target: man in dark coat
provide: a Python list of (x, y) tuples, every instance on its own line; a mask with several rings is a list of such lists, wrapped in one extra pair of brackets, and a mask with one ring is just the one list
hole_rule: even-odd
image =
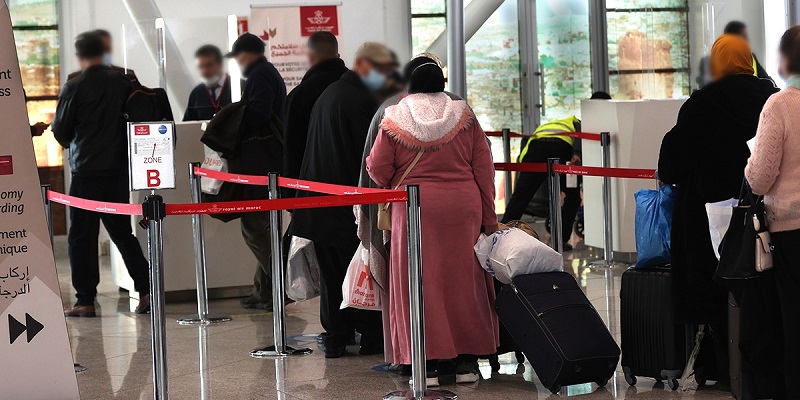
[[(375, 95), (383, 87), (391, 56), (386, 46), (375, 43), (365, 43), (357, 52), (353, 70), (347, 72), (325, 90), (314, 105), (309, 123), (308, 140), (299, 176), (300, 179), (336, 184), (354, 186), (358, 185), (362, 153), (372, 117), (380, 106)], [(356, 329), (362, 334), (360, 354), (374, 354), (383, 352), (381, 313), (374, 311), (367, 311), (348, 308), (340, 311), (342, 299), (342, 287), (349, 263), (359, 245), (359, 240), (356, 234), (355, 218), (352, 207), (337, 207), (333, 208), (296, 210), (293, 214), (292, 234), (312, 240), (316, 249), (321, 275), (321, 302), (320, 319), (326, 332), (322, 339), (327, 358), (335, 358), (344, 355), (346, 345)], [(298, 196), (312, 196), (307, 192), (298, 192)]]
[(750, 153), (746, 142), (755, 136), (762, 108), (769, 96), (778, 91), (770, 81), (757, 78), (749, 67), (749, 73), (732, 74), (722, 77), (693, 93), (680, 110), (676, 126), (663, 138), (658, 165), (658, 175), (663, 183), (677, 185), (677, 191), (673, 214), (671, 244), (673, 278), (675, 282), (678, 317), (680, 323), (709, 324), (714, 332), (714, 340), (721, 380), (727, 382), (727, 289), (713, 280), (718, 261), (713, 250), (705, 204), (739, 197), (745, 168)]
[[(286, 106), (286, 116), (284, 120), (285, 135), (283, 176), (298, 179), (305, 152), (308, 134), (309, 122), (314, 105), (319, 97), (328, 86), (340, 79), (348, 69), (339, 57), (338, 42), (334, 35), (326, 31), (312, 33), (308, 40), (308, 54), (311, 67), (304, 76), (300, 84), (288, 94)], [(288, 196), (293, 197), (295, 192), (291, 191)]]
[[(284, 114), (286, 95), (286, 89), (284, 81), (275, 67), (265, 57), (265, 43), (258, 37), (251, 34), (243, 34), (234, 42), (231, 52), (225, 57), (234, 57), (247, 80), (243, 89), (242, 100), (247, 102), (242, 123), (242, 134), (250, 135), (260, 132), (267, 132), (274, 128)], [(241, 218), (241, 229), (245, 242), (254, 254), (258, 263), (254, 280), (254, 289), (251, 295), (242, 301), (242, 306), (246, 308), (271, 309), (272, 308), (270, 227), (268, 213), (245, 213)], [(247, 139), (240, 144), (236, 159), (228, 162), (232, 172), (251, 175), (266, 175), (271, 172), (280, 172), (283, 162), (283, 150), (279, 139), (273, 136), (262, 136), (256, 140)], [(244, 194), (246, 199), (267, 199), (269, 194), (266, 186), (246, 186)]]
[(213, 45), (203, 45), (195, 51), (195, 58), (197, 67), (203, 82), (197, 85), (190, 93), (183, 121), (208, 121), (222, 108), (231, 103), (231, 97), (230, 78), (223, 66), (223, 57), (219, 48)]

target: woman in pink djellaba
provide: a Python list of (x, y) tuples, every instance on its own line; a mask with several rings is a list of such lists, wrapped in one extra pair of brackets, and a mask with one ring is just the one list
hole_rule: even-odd
[[(482, 229), (489, 233), (497, 230), (498, 222), (494, 207), (494, 168), (487, 138), (466, 101), (453, 99), (443, 91), (445, 82), (441, 68), (432, 62), (419, 66), (411, 75), (407, 95), (397, 105), (387, 108), (381, 128), (367, 162), (368, 172), (374, 181), (386, 187), (415, 184), (420, 186), (423, 274), (423, 286), (426, 326), (426, 349), (428, 364), (427, 385), (438, 386), (438, 376), (435, 370), (438, 360), (454, 360), (456, 364), (456, 383), (475, 383), (480, 377), (477, 366), (477, 356), (494, 354), (498, 344), (498, 322), (494, 309), (495, 294), (492, 279), (478, 264), (473, 248)], [(407, 238), (406, 232), (407, 218), (405, 206), (399, 203), (392, 206), (392, 225), (390, 267), (390, 307), (391, 335), (395, 364), (410, 364), (409, 301)], [(399, 181), (411, 166), (404, 182)]]

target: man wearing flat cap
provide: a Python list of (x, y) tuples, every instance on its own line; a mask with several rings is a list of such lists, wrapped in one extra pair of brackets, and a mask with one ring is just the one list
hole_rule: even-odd
[[(358, 186), (362, 153), (371, 120), (379, 105), (376, 95), (383, 88), (394, 61), (388, 48), (382, 44), (369, 42), (363, 44), (357, 51), (352, 70), (345, 72), (339, 80), (328, 86), (316, 102), (311, 112), (306, 149), (299, 175), (299, 179), (351, 186)], [(360, 355), (383, 353), (382, 323), (380, 312), (347, 308), (341, 311), (342, 287), (349, 263), (359, 245), (352, 206), (319, 209), (294, 210), (291, 229), (293, 235), (309, 239), (314, 242), (321, 274), (321, 303), (320, 318), (325, 332), (322, 343), (327, 358), (337, 358), (345, 354), (345, 348), (356, 330), (361, 334)], [(299, 192), (297, 196), (312, 196), (307, 192)]]

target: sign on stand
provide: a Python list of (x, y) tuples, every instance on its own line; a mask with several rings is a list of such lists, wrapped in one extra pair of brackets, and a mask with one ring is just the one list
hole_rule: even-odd
[(0, 399), (44, 400), (49, 399), (78, 400), (79, 393), (62, 305), (62, 300), (45, 213), (31, 137), (17, 54), (7, 2), (0, 2), (0, 119), (3, 123), (0, 148)]
[(128, 123), (129, 179), (131, 191), (142, 190), (175, 189), (174, 140), (174, 123), (166, 121), (161, 122), (139, 123)]

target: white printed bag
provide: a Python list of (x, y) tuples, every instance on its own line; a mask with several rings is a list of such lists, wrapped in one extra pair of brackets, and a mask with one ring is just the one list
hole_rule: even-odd
[(537, 273), (559, 271), (563, 270), (563, 256), (527, 233), (517, 228), (502, 229), (490, 235), (482, 234), (474, 247), (480, 265), (499, 281), (505, 284), (512, 284), (513, 277)]
[(349, 265), (342, 288), (343, 300), (340, 309), (351, 308), (381, 311), (381, 303), (377, 285), (372, 278), (368, 261), (369, 257), (369, 251), (360, 244)]
[(705, 203), (709, 224), (710, 234), (714, 252), (718, 260), (720, 259), (719, 247), (729, 227), (734, 207), (738, 206), (739, 201), (736, 198), (714, 203)]
[[(228, 165), (226, 160), (222, 158), (220, 153), (215, 151), (204, 145), (204, 154), (205, 152), (204, 160), (201, 166), (204, 170), (205, 169), (221, 172), (228, 172)], [(211, 195), (217, 195), (219, 192), (224, 182), (219, 180), (206, 177), (201, 177), (201, 188), (202, 192)]]

